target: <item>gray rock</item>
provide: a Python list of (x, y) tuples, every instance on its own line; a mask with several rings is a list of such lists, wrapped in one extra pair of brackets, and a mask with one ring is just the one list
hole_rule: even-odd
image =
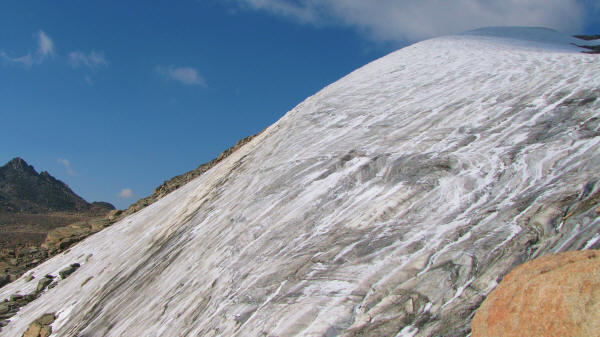
[(72, 264), (68, 267), (60, 271), (59, 272), (59, 276), (63, 279), (67, 278), (70, 275), (76, 271), (80, 266), (81, 265), (77, 263), (73, 263), (75, 264)]
[(37, 292), (40, 292), (47, 288), (46, 287), (52, 283), (52, 279), (45, 277), (41, 279), (38, 282), (37, 289), (36, 287)]
[(41, 324), (44, 325), (48, 325), (52, 324), (55, 320), (56, 318), (54, 313), (46, 313), (38, 318), (36, 321)]
[(16, 301), (22, 300), (23, 299), (23, 295), (19, 294), (12, 294), (11, 296), (10, 294), (9, 300), (13, 302)]

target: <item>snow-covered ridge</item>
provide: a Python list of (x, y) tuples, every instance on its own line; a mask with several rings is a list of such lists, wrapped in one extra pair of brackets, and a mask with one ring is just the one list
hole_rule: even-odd
[[(58, 312), (54, 336), (466, 336), (472, 311), (514, 264), (546, 252), (599, 247), (600, 220), (595, 209), (599, 197), (598, 170), (600, 166), (600, 64), (598, 56), (546, 48), (536, 49), (516, 47), (500, 38), (467, 35), (439, 38), (418, 43), (366, 65), (305, 100), (271, 127), (194, 181), (34, 269), (35, 276), (54, 273), (74, 262), (82, 263), (80, 269), (22, 309), (2, 331), (1, 336), (20, 336), (28, 324), (45, 312)], [(0, 289), (0, 300), (16, 292), (30, 293), (36, 284), (21, 279)]]
[(556, 31), (552, 29), (541, 27), (487, 27), (466, 32), (462, 34), (463, 36), (476, 37), (485, 40), (508, 44), (524, 48), (545, 49), (555, 51), (578, 52), (587, 51), (579, 46), (585, 45), (599, 45), (600, 41), (587, 41), (576, 38), (567, 34)]

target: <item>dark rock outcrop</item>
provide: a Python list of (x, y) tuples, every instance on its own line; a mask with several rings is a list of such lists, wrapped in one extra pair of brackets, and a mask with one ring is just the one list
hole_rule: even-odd
[(77, 270), (80, 266), (80, 264), (78, 263), (73, 263), (75, 264), (71, 264), (70, 266), (59, 271), (59, 276), (62, 278), (60, 279), (65, 279)]
[(44, 171), (38, 174), (33, 167), (20, 158), (15, 158), (0, 168), (0, 210), (6, 212), (21, 212), (36, 213), (52, 211), (64, 211), (81, 212), (91, 210), (93, 207), (108, 210), (115, 208), (108, 203), (100, 203), (90, 204), (71, 190), (65, 183), (52, 177), (48, 172)]

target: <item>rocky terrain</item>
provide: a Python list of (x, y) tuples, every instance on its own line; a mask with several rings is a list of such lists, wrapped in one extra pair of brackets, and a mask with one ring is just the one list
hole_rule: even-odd
[(596, 336), (600, 330), (600, 261), (600, 251), (588, 250), (551, 254), (528, 262), (516, 268), (507, 275), (498, 286), (486, 299), (476, 313), (472, 325), (472, 337), (532, 337), (547, 336), (580, 337)]
[(104, 202), (89, 203), (72, 191), (67, 185), (51, 176), (48, 172), (44, 171), (38, 174), (33, 167), (20, 158), (15, 158), (0, 168), (0, 286), (21, 276), (24, 272), (87, 236), (100, 230), (111, 223), (104, 218), (114, 208), (111, 204)]
[(600, 248), (600, 185), (598, 175), (600, 164), (600, 64), (596, 55), (582, 53), (570, 37), (544, 28), (488, 28), (464, 35), (433, 39), (407, 47), (369, 64), (311, 96), (270, 127), (188, 183), (36, 267), (0, 291), (11, 315), (0, 335), (19, 336), (31, 329), (42, 332), (44, 317), (54, 336), (458, 336), (469, 336), (474, 311), (515, 265), (555, 252)]

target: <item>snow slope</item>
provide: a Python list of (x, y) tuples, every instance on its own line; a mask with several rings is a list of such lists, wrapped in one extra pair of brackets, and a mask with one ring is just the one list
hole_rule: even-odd
[[(473, 310), (515, 264), (545, 252), (599, 247), (598, 189), (596, 182), (600, 165), (600, 57), (583, 54), (563, 43), (563, 48), (538, 48), (520, 39), (471, 34), (433, 39), (407, 47), (360, 68), (301, 103), (267, 130), (205, 174), (143, 210), (123, 220), (34, 269), (35, 275), (54, 274), (74, 261), (83, 264), (79, 270), (21, 310), (0, 335), (19, 336), (34, 319), (46, 312), (58, 312), (52, 336), (411, 336), (466, 336)], [(0, 289), (0, 298), (33, 291), (36, 283), (19, 280)]]
[(543, 49), (557, 51), (577, 52), (582, 51), (578, 46), (585, 45), (591, 46), (600, 44), (600, 40), (585, 41), (566, 34), (548, 28), (540, 27), (486, 27), (469, 31), (462, 34), (466, 36), (477, 36), (481, 38), (493, 39), (496, 43), (506, 43), (519, 46), (523, 48)]

